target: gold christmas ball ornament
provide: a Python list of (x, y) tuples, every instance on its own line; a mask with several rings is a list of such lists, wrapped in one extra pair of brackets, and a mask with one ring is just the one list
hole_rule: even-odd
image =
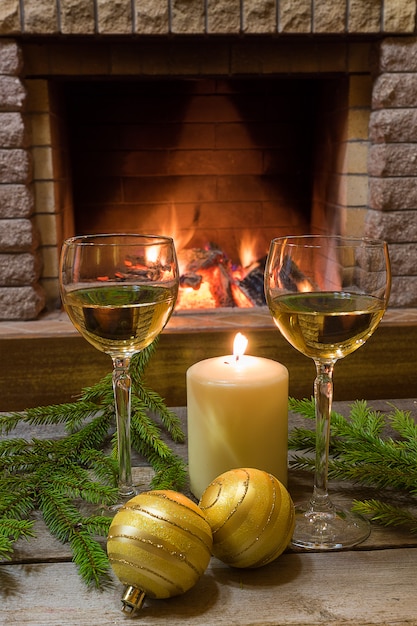
[(145, 595), (158, 599), (167, 598), (184, 593), (194, 585), (205, 571), (211, 558), (212, 540), (211, 529), (201, 509), (187, 497), (177, 492), (168, 490), (155, 490), (142, 493), (132, 498), (117, 512), (110, 525), (107, 541), (107, 550), (110, 563), (115, 574), (126, 587), (122, 602), (124, 612), (132, 614), (142, 605)]
[(285, 486), (274, 476), (264, 471), (250, 468), (240, 468), (225, 472), (212, 481), (202, 495), (199, 505), (211, 527), (213, 535), (213, 554), (226, 564), (239, 568), (254, 568), (266, 565), (280, 556), (290, 542), (293, 533), (295, 522), (294, 504)]

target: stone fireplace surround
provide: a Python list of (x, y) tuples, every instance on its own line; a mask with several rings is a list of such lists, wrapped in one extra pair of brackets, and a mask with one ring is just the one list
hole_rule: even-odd
[(63, 238), (72, 234), (71, 183), (60, 109), (50, 79), (63, 77), (202, 76), (238, 77), (252, 75), (286, 76), (343, 75), (348, 78), (348, 96), (344, 116), (346, 133), (339, 139), (332, 169), (318, 178), (317, 186), (328, 184), (326, 199), (318, 199), (324, 211), (336, 212), (341, 233), (365, 234), (385, 238), (389, 242), (393, 269), (392, 309), (414, 308), (417, 303), (417, 72), (416, 0), (252, 0), (187, 1), (183, 0), (82, 0), (5, 0), (0, 5), (0, 320), (30, 320), (58, 305), (58, 252)]

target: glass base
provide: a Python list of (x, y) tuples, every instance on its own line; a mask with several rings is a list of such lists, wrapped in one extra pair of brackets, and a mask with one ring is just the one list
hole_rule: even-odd
[(339, 507), (335, 507), (331, 510), (317, 512), (312, 509), (311, 502), (296, 504), (296, 520), (294, 533), (290, 544), (296, 548), (301, 548), (319, 551), (339, 550), (355, 546), (365, 540), (370, 535), (370, 525), (369, 521), (357, 514)]
[(113, 504), (109, 505), (104, 505), (100, 506), (96, 509), (97, 514), (107, 517), (113, 517), (129, 500), (140, 493), (139, 487), (133, 486), (128, 486), (130, 487), (119, 491), (117, 502)]

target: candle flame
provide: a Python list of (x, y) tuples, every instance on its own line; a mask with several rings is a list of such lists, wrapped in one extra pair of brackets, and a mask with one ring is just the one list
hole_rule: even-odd
[(244, 335), (239, 332), (240, 333), (237, 333), (234, 339), (233, 350), (233, 354), (237, 360), (244, 354), (248, 344), (248, 340), (247, 339)]

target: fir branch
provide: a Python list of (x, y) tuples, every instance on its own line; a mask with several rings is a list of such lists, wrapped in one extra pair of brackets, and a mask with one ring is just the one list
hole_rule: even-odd
[(142, 453), (148, 458), (155, 473), (150, 485), (152, 489), (172, 489), (180, 491), (183, 489), (186, 482), (187, 473), (182, 459), (167, 449), (166, 459), (162, 462), (161, 457), (148, 448), (144, 442), (141, 442), (141, 447)]
[(186, 483), (187, 475), (182, 459), (175, 455), (172, 455), (170, 463), (154, 463), (155, 475), (152, 480), (150, 485), (152, 489), (173, 489), (179, 491), (183, 489)]
[(66, 404), (64, 411), (62, 405), (51, 405), (26, 409), (23, 413), (19, 412), (12, 412), (0, 417), (0, 434), (8, 434), (21, 422), (34, 426), (38, 426), (66, 424), (69, 431), (76, 428), (77, 423), (82, 422), (97, 411), (97, 405), (81, 400), (75, 402)]
[(112, 378), (112, 374), (111, 372), (106, 375), (97, 383), (93, 386), (87, 387), (83, 389), (80, 401), (84, 401), (87, 403), (91, 403), (95, 405), (97, 410), (98, 406), (108, 405), (112, 403), (113, 399)]
[[(105, 585), (110, 566), (106, 555), (94, 537), (106, 537), (111, 519), (97, 514), (85, 519), (78, 510), (84, 502), (105, 507), (115, 502), (117, 495), (117, 437), (111, 438), (115, 414), (111, 372), (94, 385), (81, 390), (79, 397), (74, 402), (28, 409), (22, 413), (0, 414), (0, 434), (9, 437), (0, 441), (0, 557), (8, 558), (18, 538), (29, 538), (33, 532), (32, 512), (39, 509), (49, 530), (59, 541), (69, 544), (81, 576), (87, 584)], [(142, 385), (143, 372), (156, 348), (156, 341), (133, 358), (131, 366), (132, 383), (132, 446), (151, 463), (155, 471), (152, 488), (176, 489), (185, 484), (185, 462), (174, 454), (162, 437), (162, 429), (177, 443), (185, 440), (178, 417), (166, 407), (161, 396)], [(22, 423), (35, 428), (62, 424), (67, 435), (56, 439), (11, 437), (13, 430)], [(103, 451), (111, 441), (112, 447), (110, 456)]]
[[(417, 514), (412, 511), (417, 509), (417, 425), (409, 413), (394, 407), (391, 413), (385, 414), (374, 410), (364, 401), (355, 401), (350, 408), (350, 413), (348, 417), (332, 411), (330, 433), (330, 454), (328, 468), (329, 478), (345, 480), (380, 489), (385, 498), (384, 502), (379, 500), (355, 501), (354, 510), (370, 516), (373, 521), (386, 525), (406, 525), (412, 533), (417, 533)], [(289, 438), (289, 448), (299, 451), (291, 458), (290, 467), (314, 472), (315, 464), (311, 454), (315, 447), (315, 434), (309, 424), (307, 428), (295, 428)], [(314, 419), (314, 399), (300, 401), (291, 399), (289, 403), (290, 408), (309, 420)], [(409, 508), (405, 510), (399, 506), (397, 500), (398, 493), (406, 494)]]
[[(97, 414), (97, 409), (94, 418), (77, 431), (64, 438), (57, 441), (56, 446), (57, 450), (72, 457), (77, 456), (85, 449), (99, 449), (103, 444), (107, 437), (111, 421), (111, 416), (108, 411), (102, 411)], [(87, 419), (91, 416), (88, 414)]]
[(89, 585), (93, 583), (99, 588), (103, 581), (110, 581), (108, 557), (97, 540), (90, 536), (89, 528), (93, 528), (95, 535), (98, 531), (106, 536), (111, 521), (110, 517), (107, 524), (103, 523), (102, 515), (99, 522), (94, 523), (89, 519), (88, 525), (84, 529), (83, 519), (76, 507), (63, 495), (58, 490), (54, 490), (50, 485), (44, 484), (39, 497), (39, 505), (46, 523), (52, 535), (62, 542), (69, 543), (73, 555), (73, 559), (84, 582)]
[(132, 359), (131, 373), (133, 392), (151, 412), (157, 414), (160, 418), (164, 427), (171, 437), (174, 442), (184, 442), (185, 436), (182, 430), (180, 420), (174, 412), (168, 409), (162, 397), (156, 392), (145, 385), (143, 381), (143, 373), (150, 359), (156, 348), (159, 337), (157, 337), (155, 341), (145, 350), (136, 355)]
[(290, 396), (288, 403), (288, 407), (290, 411), (301, 414), (304, 417), (308, 419), (315, 420), (315, 404), (313, 398), (307, 399), (297, 399)]
[[(291, 457), (291, 459), (289, 463), (292, 469), (305, 471), (310, 472), (315, 472), (315, 458), (313, 457), (305, 456), (301, 454), (296, 454)], [(310, 452), (310, 449), (306, 449), (306, 452)]]
[(17, 486), (15, 477), (6, 477), (0, 479), (0, 491), (1, 495), (0, 504), (0, 529), (1, 527), (1, 520), (8, 519), (13, 519), (21, 520), (27, 518), (36, 506), (36, 497), (34, 492), (32, 483), (27, 480), (21, 480)]
[(369, 516), (370, 519), (384, 526), (403, 526), (407, 527), (411, 533), (417, 533), (417, 519), (415, 515), (409, 511), (394, 505), (374, 499), (361, 501), (354, 501), (353, 504), (352, 510), (363, 515)]
[[(132, 403), (134, 409), (132, 413), (131, 425), (132, 443), (133, 447), (142, 454), (144, 449), (152, 450), (152, 453), (156, 453), (162, 459), (166, 458), (170, 451), (169, 447), (163, 442), (160, 436), (160, 430), (158, 427), (144, 410), (136, 403)], [(142, 448), (144, 444), (147, 448)]]
[(150, 345), (145, 349), (136, 354), (132, 358), (132, 375), (134, 379), (136, 378), (141, 379), (148, 364), (151, 358), (155, 352), (159, 341), (159, 334)]
[(149, 421), (146, 415), (135, 413), (135, 418), (132, 422), (132, 445), (138, 452), (148, 460), (155, 472), (155, 475), (151, 482), (151, 488), (156, 489), (170, 489), (179, 490), (183, 489), (186, 482), (187, 473), (184, 462), (181, 458), (174, 454), (167, 444), (155, 436), (154, 426)]
[(116, 460), (103, 453), (102, 451), (93, 449), (87, 449), (80, 452), (79, 460), (81, 464), (89, 468), (92, 473), (97, 479), (99, 481), (111, 485), (116, 485), (118, 478), (118, 468)]
[[(88, 471), (78, 465), (73, 464), (69, 464), (64, 468), (46, 468), (49, 474), (47, 490), (52, 489), (56, 493), (67, 499), (72, 500), (80, 498), (89, 503), (97, 505), (104, 503), (108, 505), (114, 504), (117, 499), (117, 488), (91, 480)], [(41, 478), (45, 481), (45, 475)]]
[(104, 583), (112, 581), (109, 571), (109, 566), (107, 554), (99, 543), (90, 536), (89, 529), (85, 530), (83, 521), (72, 530), (69, 538), (69, 542), (73, 555), (73, 560), (77, 567), (80, 575), (87, 585), (94, 584), (97, 588), (101, 587)]
[(28, 443), (24, 438), (14, 438), (16, 439), (4, 440), (0, 441), (0, 468), (7, 467), (12, 460), (12, 455), (21, 455), (25, 453), (27, 449)]
[(15, 539), (11, 540), (8, 536), (4, 535), (0, 531), (0, 559), (6, 559), (10, 560), (13, 552)]
[[(316, 435), (314, 431), (307, 429), (295, 428), (290, 434), (288, 445), (290, 449), (298, 450), (302, 450), (307, 453), (308, 452), (312, 453), (315, 451), (316, 441)], [(294, 454), (293, 459), (298, 458)], [(300, 460), (301, 463), (303, 456)]]
[(110, 525), (112, 521), (112, 518), (102, 515), (93, 515), (95, 516), (87, 517), (83, 518), (82, 523), (83, 527), (90, 535), (94, 536), (96, 535), (104, 537), (108, 535)]
[(137, 393), (139, 398), (145, 403), (149, 410), (158, 415), (161, 419), (162, 423), (166, 430), (170, 435), (173, 441), (183, 443), (185, 440), (185, 436), (182, 430), (181, 422), (177, 415), (166, 407), (164, 401), (160, 395), (141, 384), (137, 386)]
[(58, 491), (54, 491), (50, 484), (46, 482), (41, 486), (38, 499), (40, 512), (42, 512), (43, 518), (51, 533), (55, 537), (62, 543), (67, 543), (74, 528), (81, 523), (82, 517), (75, 505), (71, 502), (62, 494)]
[(413, 420), (409, 411), (400, 411), (395, 406), (390, 418), (392, 428), (396, 430), (400, 436), (404, 438), (404, 446), (414, 454), (417, 454), (417, 423)]
[(0, 558), (10, 559), (13, 551), (14, 542), (21, 538), (27, 539), (32, 538), (35, 536), (33, 529), (34, 522), (32, 521), (18, 519), (14, 519), (10, 517), (3, 517), (0, 524)]

